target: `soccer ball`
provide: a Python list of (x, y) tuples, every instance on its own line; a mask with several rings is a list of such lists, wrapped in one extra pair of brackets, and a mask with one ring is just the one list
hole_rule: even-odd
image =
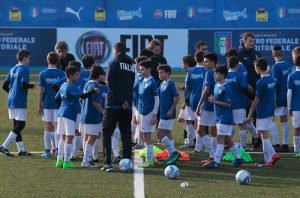
[(180, 172), (178, 168), (176, 168), (178, 167), (174, 165), (170, 165), (166, 167), (164, 172), (165, 176), (169, 179), (177, 179), (177, 176), (178, 178)]
[(132, 161), (129, 159), (122, 159), (119, 163), (119, 169), (122, 171), (126, 172), (131, 170), (132, 168)]
[(249, 172), (245, 170), (242, 170), (238, 171), (235, 178), (236, 178), (236, 182), (241, 185), (246, 185), (250, 182), (251, 178), (251, 176)]

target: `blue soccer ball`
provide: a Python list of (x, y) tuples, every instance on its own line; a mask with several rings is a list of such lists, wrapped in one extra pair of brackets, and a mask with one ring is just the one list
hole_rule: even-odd
[(122, 159), (119, 163), (119, 169), (124, 172), (127, 172), (131, 170), (132, 168), (132, 161), (129, 159)]

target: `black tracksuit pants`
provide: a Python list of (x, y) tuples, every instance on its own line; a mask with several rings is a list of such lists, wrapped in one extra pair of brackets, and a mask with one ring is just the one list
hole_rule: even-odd
[(112, 150), (111, 145), (111, 138), (113, 134), (117, 123), (119, 126), (123, 148), (123, 158), (131, 159), (132, 153), (132, 137), (131, 126), (132, 114), (132, 110), (116, 109), (108, 108), (107, 110), (106, 108), (103, 117), (103, 151), (106, 165), (110, 165), (111, 163), (111, 154)]

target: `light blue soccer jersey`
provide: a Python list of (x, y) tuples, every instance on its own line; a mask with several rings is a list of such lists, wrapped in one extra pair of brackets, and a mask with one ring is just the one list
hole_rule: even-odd
[(135, 76), (135, 80), (133, 90), (133, 105), (136, 109), (138, 106), (138, 102), (139, 88), (139, 84), (143, 79), (143, 78), (140, 73), (136, 73)]
[[(214, 104), (215, 116), (216, 122), (217, 124), (232, 125), (233, 123), (233, 117), (232, 108), (228, 108), (218, 105)], [(232, 94), (230, 86), (226, 83), (222, 85), (216, 84), (214, 88), (214, 97), (216, 100), (230, 104), (232, 104), (231, 97), (232, 99)]]
[(65, 73), (63, 71), (56, 68), (48, 68), (40, 73), (39, 76), (39, 80), (38, 84), (39, 86), (44, 88), (44, 91), (42, 99), (42, 105), (43, 109), (57, 109), (60, 107), (56, 104), (55, 100), (55, 97), (56, 93), (51, 87), (54, 83), (64, 77), (65, 77)]
[(241, 89), (243, 88), (247, 88), (247, 84), (246, 84), (245, 80), (243, 80), (244, 77), (242, 73), (238, 71), (234, 71), (230, 70), (229, 71), (225, 80), (226, 83), (230, 86), (232, 94), (232, 101), (231, 105), (232, 109), (244, 109), (246, 108), (248, 104), (248, 100), (246, 96), (242, 91)]
[(80, 112), (80, 108), (79, 99), (82, 93), (82, 92), (75, 83), (66, 82), (64, 83), (63, 83), (55, 98), (57, 100), (62, 100), (61, 105), (58, 111), (58, 117), (62, 117), (67, 118), (76, 122), (76, 120), (78, 112)]
[(155, 104), (154, 97), (157, 96), (158, 96), (158, 91), (157, 84), (153, 77), (150, 77), (150, 78), (142, 80), (139, 84), (139, 88), (138, 107), (138, 112), (142, 114), (142, 115), (146, 115), (153, 111), (154, 107), (154, 102)]
[(101, 106), (102, 102), (102, 97), (99, 83), (97, 81), (91, 80), (87, 82), (84, 87), (83, 92), (86, 93), (90, 91), (94, 88), (98, 88), (100, 91), (99, 93), (95, 93), (91, 96), (87, 98), (82, 101), (81, 109), (81, 113), (80, 117), (81, 123), (86, 124), (100, 124), (102, 120), (102, 113), (100, 112), (94, 107), (93, 102), (99, 103)]
[(300, 111), (300, 72), (299, 70), (295, 70), (295, 71), (290, 74), (289, 73), (288, 80), (288, 89), (290, 89), (292, 90), (292, 94), (291, 109), (293, 111)]
[(27, 101), (28, 89), (25, 89), (21, 88), (22, 81), (23, 82), (27, 83), (29, 82), (29, 78), (30, 72), (28, 66), (26, 66), (18, 64), (11, 69), (5, 80), (5, 82), (9, 82), (8, 104), (8, 108), (12, 109), (17, 108), (21, 108), (26, 109), (27, 107)]
[(260, 98), (259, 103), (256, 110), (257, 116), (259, 119), (267, 118), (274, 115), (275, 101), (275, 93), (276, 89), (275, 86), (275, 82), (273, 78), (269, 75), (265, 76), (262, 76), (258, 81), (256, 85), (256, 96)]
[(92, 70), (83, 70), (85, 71), (81, 72), (80, 77), (81, 78), (87, 82), (87, 80), (88, 82), (90, 77), (91, 71)]
[(290, 72), (290, 66), (284, 61), (277, 61), (272, 67), (272, 77), (274, 78), (276, 85), (276, 107), (287, 107), (287, 79)]
[(197, 106), (201, 97), (206, 70), (204, 66), (198, 66), (189, 68), (187, 73), (186, 86), (188, 90), (189, 94), (190, 99), (189, 97), (190, 106), (193, 111), (196, 111)]
[[(214, 93), (215, 80), (214, 79), (214, 70), (207, 70), (205, 77), (205, 78), (203, 86), (203, 91), (205, 86), (209, 86), (210, 88), (210, 90), (208, 96), (213, 95)], [(208, 99), (206, 99), (203, 104), (202, 107), (202, 109), (208, 111), (212, 111), (210, 112), (214, 111), (214, 107), (213, 104), (208, 101)]]
[(179, 95), (177, 91), (175, 83), (171, 80), (170, 79), (166, 81), (163, 81), (160, 85), (159, 89), (160, 103), (160, 119), (166, 120), (170, 119), (175, 119), (176, 117), (176, 109), (174, 109), (173, 113), (171, 118), (169, 118), (167, 117), (167, 113), (170, 109), (172, 105), (174, 102), (174, 97), (176, 97)]

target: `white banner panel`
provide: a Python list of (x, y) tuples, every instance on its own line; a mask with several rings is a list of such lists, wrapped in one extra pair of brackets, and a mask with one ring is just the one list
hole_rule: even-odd
[(127, 54), (133, 58), (137, 57), (142, 49), (146, 48), (149, 42), (154, 39), (159, 39), (164, 45), (163, 54), (166, 58), (169, 64), (173, 67), (181, 67), (180, 59), (188, 53), (188, 29), (111, 29), (89, 28), (57, 28), (57, 41), (65, 40), (69, 45), (69, 52), (76, 56), (76, 60), (81, 60), (82, 54), (90, 54), (95, 56), (97, 61), (101, 66), (106, 67), (109, 61), (112, 60), (112, 45), (120, 41), (125, 42), (127, 49)]

